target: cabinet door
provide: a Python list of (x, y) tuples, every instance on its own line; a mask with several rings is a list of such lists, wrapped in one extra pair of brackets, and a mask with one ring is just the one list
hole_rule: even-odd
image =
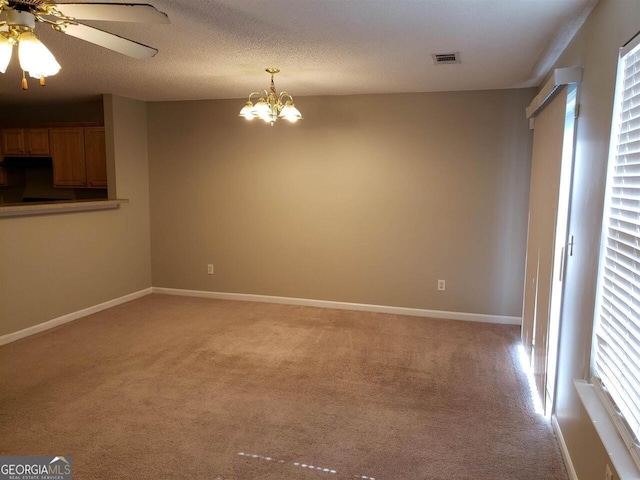
[(26, 135), (27, 139), (26, 143), (28, 148), (29, 155), (49, 155), (50, 151), (49, 146), (49, 138), (48, 131), (45, 127), (41, 129), (30, 129), (26, 130)]
[(55, 128), (49, 129), (51, 154), (53, 162), (54, 176), (54, 186), (72, 186), (81, 187), (86, 186), (86, 177), (83, 128), (80, 127), (76, 128)]
[(24, 129), (6, 129), (2, 131), (2, 151), (5, 156), (12, 155), (23, 155), (27, 153), (25, 139), (25, 133)]
[(106, 152), (105, 143), (105, 133), (104, 128), (100, 127), (84, 128), (85, 155), (86, 165), (86, 172), (87, 186), (91, 188), (107, 188)]
[(7, 175), (4, 167), (0, 167), (0, 186), (8, 186)]

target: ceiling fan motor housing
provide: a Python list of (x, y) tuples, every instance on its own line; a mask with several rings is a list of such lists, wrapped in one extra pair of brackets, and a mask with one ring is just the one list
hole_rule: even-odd
[(8, 25), (26, 27), (31, 29), (35, 29), (35, 18), (33, 14), (29, 12), (25, 11), (21, 11), (13, 9), (6, 9), (6, 17)]

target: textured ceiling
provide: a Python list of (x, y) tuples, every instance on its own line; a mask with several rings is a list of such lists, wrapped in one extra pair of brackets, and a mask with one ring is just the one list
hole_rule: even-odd
[[(20, 89), (20, 72), (16, 51), (6, 74), (0, 76), (0, 104), (47, 103), (82, 100), (108, 93), (149, 101), (226, 98), (242, 98), (253, 90), (267, 88), (269, 79), (263, 68), (274, 66), (283, 71), (275, 77), (278, 91), (285, 89), (296, 96), (415, 92), (513, 88), (537, 85), (598, 0), (147, 0), (169, 16), (171, 25), (98, 22), (86, 23), (158, 48), (158, 56), (148, 60), (136, 60), (56, 32), (40, 23), (35, 32), (55, 55), (62, 67), (60, 74), (48, 79), (46, 87), (39, 87), (36, 80), (31, 80), (28, 92)], [(433, 66), (431, 53), (459, 52), (462, 64)]]

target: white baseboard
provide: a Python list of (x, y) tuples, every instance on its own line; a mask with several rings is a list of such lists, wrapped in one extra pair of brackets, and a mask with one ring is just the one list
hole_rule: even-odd
[(67, 314), (16, 332), (0, 336), (0, 346), (1, 346), (52, 328), (101, 311), (130, 301), (147, 295), (152, 293), (152, 288), (147, 288), (109, 301)]
[(216, 299), (296, 305), (346, 310), (351, 310), (433, 318), (513, 325), (521, 325), (521, 318), (519, 317), (467, 313), (432, 310), (365, 304), (285, 297), (219, 292), (189, 290), (157, 287), (152, 287), (153, 293), (184, 296), (189, 296)]
[(566, 444), (561, 430), (555, 414), (551, 418), (552, 425), (558, 441), (567, 472), (568, 476), (570, 480), (578, 480), (578, 477), (574, 467)]
[(157, 287), (153, 287), (136, 292), (90, 307), (58, 317), (40, 324), (15, 332), (0, 336), (0, 346), (53, 328), (75, 320), (153, 293), (173, 295), (200, 297), (215, 299), (257, 302), (307, 306), (325, 308), (383, 313), (412, 316), (499, 324), (512, 325), (521, 325), (521, 317), (477, 314), (409, 308), (366, 304), (272, 296), (218, 292), (199, 291)]

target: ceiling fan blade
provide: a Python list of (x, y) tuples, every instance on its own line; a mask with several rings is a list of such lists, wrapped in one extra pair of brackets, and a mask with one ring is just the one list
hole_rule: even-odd
[(158, 50), (156, 49), (128, 39), (96, 28), (81, 24), (70, 24), (62, 31), (66, 34), (126, 55), (132, 57), (139, 59), (151, 58), (157, 54)]
[(144, 23), (170, 23), (168, 16), (151, 5), (147, 4), (78, 3), (56, 3), (55, 5), (60, 13), (66, 16), (76, 19), (87, 20), (110, 21)]

